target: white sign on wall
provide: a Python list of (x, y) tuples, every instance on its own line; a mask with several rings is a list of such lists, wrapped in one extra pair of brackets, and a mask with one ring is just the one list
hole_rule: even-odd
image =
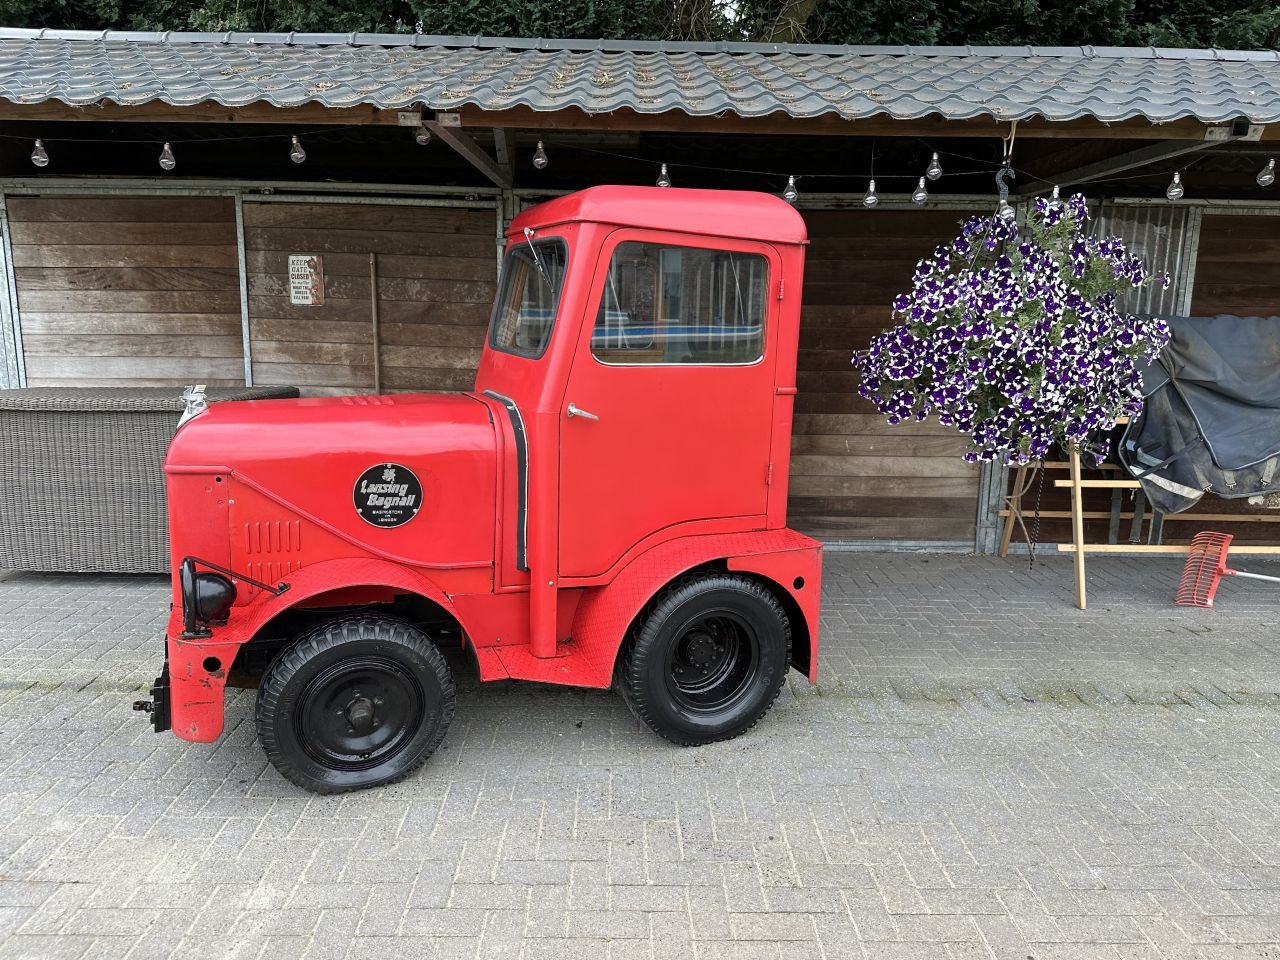
[(289, 280), (290, 302), (294, 305), (323, 305), (324, 297), (323, 259), (321, 255), (307, 254), (291, 254), (288, 259), (289, 265)]

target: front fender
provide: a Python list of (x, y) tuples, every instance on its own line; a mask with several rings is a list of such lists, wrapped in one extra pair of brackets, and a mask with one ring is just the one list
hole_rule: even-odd
[(227, 625), (213, 628), (211, 638), (183, 640), (181, 611), (175, 610), (171, 616), (167, 636), (167, 652), (170, 664), (172, 728), (176, 736), (193, 742), (211, 742), (221, 734), (224, 726), (224, 694), (227, 672), (241, 646), (250, 641), (276, 616), (333, 590), (355, 587), (385, 588), (429, 598), (457, 619), (457, 613), (447, 595), (428, 578), (400, 565), (373, 558), (352, 558), (321, 562), (288, 575), (289, 590), (277, 596), (263, 590), (250, 604), (235, 608)]

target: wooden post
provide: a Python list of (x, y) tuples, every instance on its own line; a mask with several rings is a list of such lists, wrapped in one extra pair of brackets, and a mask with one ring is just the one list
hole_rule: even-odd
[(1082, 610), (1086, 608), (1086, 590), (1084, 550), (1084, 527), (1082, 501), (1081, 466), (1078, 451), (1072, 451), (1070, 455), (1072, 534), (1075, 551), (1074, 559), (1077, 607)]
[(373, 385), (375, 394), (381, 394), (380, 371), (380, 346), (377, 259), (377, 253), (371, 252), (369, 256), (372, 333), (372, 351)]

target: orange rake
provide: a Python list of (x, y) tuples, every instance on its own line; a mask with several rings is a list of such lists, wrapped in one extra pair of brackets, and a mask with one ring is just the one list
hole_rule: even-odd
[(1226, 566), (1232, 535), (1206, 531), (1197, 534), (1193, 538), (1175, 598), (1175, 604), (1212, 608), (1215, 594), (1223, 576), (1236, 576), (1280, 583), (1280, 577), (1268, 576), (1231, 569)]

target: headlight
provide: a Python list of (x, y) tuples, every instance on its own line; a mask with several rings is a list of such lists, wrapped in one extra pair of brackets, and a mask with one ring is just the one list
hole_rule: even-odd
[(226, 623), (231, 608), (236, 598), (236, 588), (230, 579), (218, 573), (196, 573), (194, 559), (189, 557), (183, 561), (180, 572), (180, 582), (183, 607), (184, 629), (188, 636), (208, 636), (208, 631), (201, 628), (210, 624), (219, 625)]

